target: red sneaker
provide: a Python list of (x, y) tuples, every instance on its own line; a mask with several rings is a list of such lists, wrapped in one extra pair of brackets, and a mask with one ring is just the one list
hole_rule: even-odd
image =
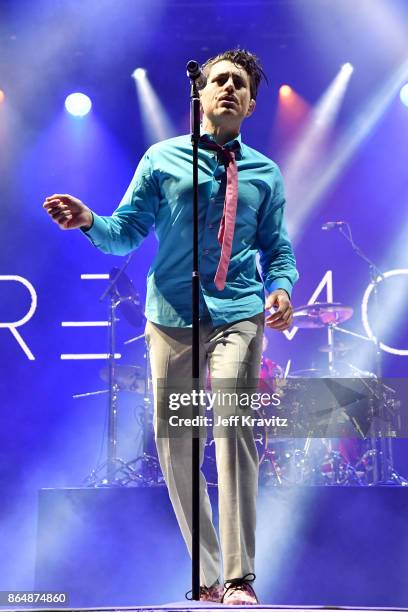
[(225, 591), (222, 599), (222, 603), (228, 605), (253, 605), (260, 604), (254, 590), (250, 583), (255, 580), (255, 574), (248, 574), (243, 577), (244, 578), (229, 580), (225, 582)]

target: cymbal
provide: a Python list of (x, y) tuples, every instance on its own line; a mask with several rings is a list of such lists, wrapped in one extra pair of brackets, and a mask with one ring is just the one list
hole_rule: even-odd
[(316, 303), (303, 306), (294, 309), (293, 316), (293, 323), (296, 327), (303, 328), (320, 328), (335, 324), (341, 323), (351, 318), (353, 314), (353, 308), (344, 305), (340, 303), (316, 302)]
[[(140, 366), (124, 365), (114, 365), (114, 382), (121, 390), (125, 390), (137, 393), (143, 394), (145, 390), (145, 383), (143, 370)], [(106, 366), (100, 370), (100, 376), (103, 381), (109, 382), (109, 366)]]

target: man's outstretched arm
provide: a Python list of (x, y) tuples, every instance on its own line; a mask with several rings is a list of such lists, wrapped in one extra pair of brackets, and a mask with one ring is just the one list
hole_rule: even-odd
[(111, 216), (100, 216), (95, 213), (79, 199), (69, 194), (54, 194), (46, 198), (43, 206), (53, 220), (62, 229), (81, 229), (94, 245), (103, 252), (119, 255), (123, 255), (137, 248), (149, 232), (155, 220), (159, 204), (159, 187), (151, 169), (149, 150), (143, 157), (138, 166), (134, 176), (119, 206)]

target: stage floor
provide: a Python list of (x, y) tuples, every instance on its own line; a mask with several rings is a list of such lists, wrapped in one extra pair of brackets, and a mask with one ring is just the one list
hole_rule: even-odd
[(357, 607), (331, 606), (299, 606), (295, 607), (287, 606), (262, 605), (250, 606), (225, 606), (218, 604), (213, 604), (196, 602), (192, 602), (187, 605), (183, 602), (176, 602), (158, 606), (115, 607), (79, 608), (68, 607), (48, 608), (34, 608), (26, 607), (22, 608), (12, 607), (14, 608), (0, 606), (1, 612), (71, 612), (151, 612), (171, 610), (171, 612), (187, 612), (199, 609), (203, 610), (210, 609), (214, 612), (218, 610), (225, 612), (226, 609), (241, 610), (256, 610), (260, 612), (264, 611), (301, 612), (332, 610), (342, 610), (352, 612), (408, 612), (408, 608)]
[[(283, 610), (308, 609), (408, 609), (408, 584), (406, 577), (408, 550), (408, 487), (274, 487), (260, 492), (258, 503), (256, 577), (256, 592), (263, 604), (260, 609)], [(189, 609), (194, 605), (184, 599), (184, 593), (189, 590), (191, 581), (191, 563), (177, 526), (165, 488), (121, 489), (49, 489), (40, 491), (37, 539), (36, 572), (33, 591), (67, 593), (67, 598), (58, 609), (119, 610)]]

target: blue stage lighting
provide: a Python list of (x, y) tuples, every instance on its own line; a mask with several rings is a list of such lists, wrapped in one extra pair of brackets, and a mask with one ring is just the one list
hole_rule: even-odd
[(407, 83), (401, 88), (400, 93), (400, 97), (401, 101), (404, 105), (408, 107), (408, 83)]
[(78, 117), (82, 117), (88, 114), (91, 109), (92, 105), (90, 98), (86, 95), (78, 92), (68, 95), (65, 101), (65, 107), (68, 112), (72, 115)]

